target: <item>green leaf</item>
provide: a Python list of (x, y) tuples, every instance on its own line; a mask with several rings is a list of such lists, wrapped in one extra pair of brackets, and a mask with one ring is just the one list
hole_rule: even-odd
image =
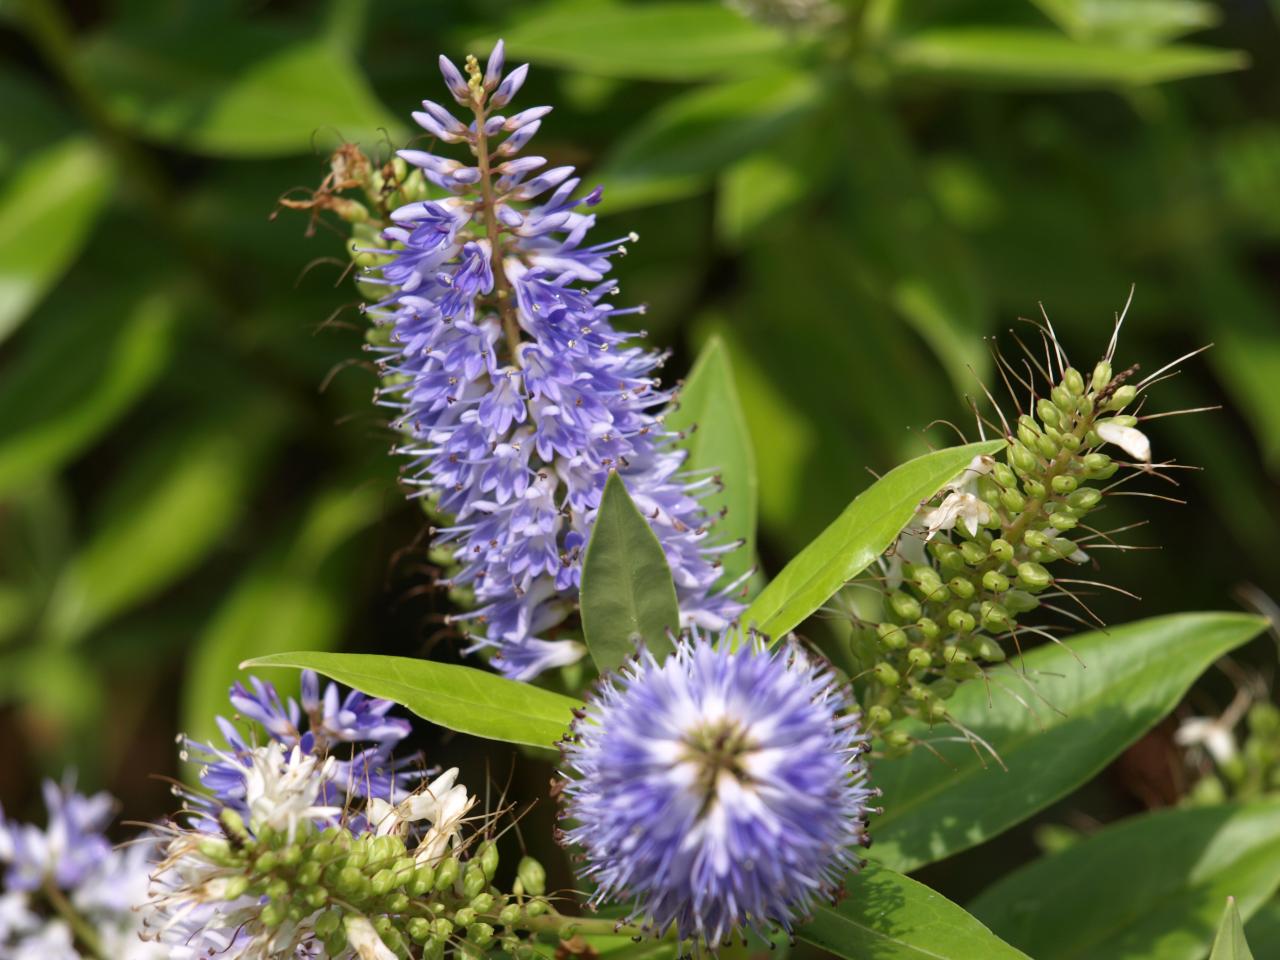
[(134, 301), (108, 293), (90, 310), (62, 299), (60, 309), (46, 311), (39, 327), (0, 379), (0, 493), (28, 484), (40, 476), (56, 470), (92, 442), (130, 408), (161, 372), (170, 354), (176, 315), (172, 300), (158, 292)]
[(1280, 886), (1280, 799), (1253, 804), (1164, 810), (1123, 820), (1054, 856), (1043, 858), (1007, 875), (977, 898), (970, 909), (1002, 936), (1040, 960), (1203, 960), (1227, 895), (1236, 897), (1241, 916), (1248, 917)]
[(8, 336), (74, 260), (109, 197), (113, 176), (111, 163), (93, 141), (83, 136), (73, 136), (32, 156), (0, 187), (0, 342)]
[(642, 645), (659, 657), (672, 649), (667, 631), (679, 631), (679, 605), (670, 570), (658, 538), (629, 495), (617, 472), (609, 474), (583, 563), (580, 594), (582, 627), (588, 650), (600, 671), (614, 670)]
[(742, 622), (776, 639), (800, 624), (851, 579), (858, 575), (890, 546), (914, 516), (921, 502), (933, 496), (943, 485), (957, 476), (976, 455), (994, 453), (1004, 447), (1004, 440), (992, 440), (928, 453), (895, 468), (854, 499), (839, 517), (789, 563), (754, 600), (743, 615)]
[(922, 884), (871, 863), (846, 882), (846, 895), (837, 906), (819, 906), (814, 912), (814, 919), (796, 931), (799, 937), (835, 955), (851, 960), (1029, 960), (1023, 953), (1007, 944), (958, 906)]
[(272, 666), (311, 669), (371, 696), (393, 700), (423, 719), (455, 731), (489, 739), (549, 749), (564, 735), (581, 703), (573, 698), (471, 667), (401, 657), (315, 652), (301, 652), (270, 655), (247, 661), (242, 668)]
[(221, 542), (242, 512), (280, 420), (278, 412), (257, 397), (257, 403), (221, 413), (205, 422), (187, 422), (157, 435), (108, 491), (89, 541), (68, 561), (50, 599), (45, 622), (46, 637), (58, 643), (71, 643), (183, 576)]
[(196, 639), (186, 663), (183, 698), (184, 731), (197, 740), (207, 740), (216, 733), (215, 717), (226, 710), (227, 689), (238, 677), (240, 663), (253, 656), (286, 651), (306, 644), (328, 650), (338, 643), (356, 579), (352, 564), (344, 561), (342, 546), (376, 519), (382, 511), (382, 492), (368, 485), (330, 491), (317, 497), (296, 530), (250, 568)]
[(317, 151), (316, 136), (333, 143), (343, 139), (371, 146), (389, 135), (393, 142), (405, 138), (405, 131), (379, 102), (348, 49), (321, 39), (294, 36), (277, 29), (216, 20), (178, 33), (169, 28), (100, 34), (86, 43), (83, 66), (106, 97), (114, 120), (149, 139), (195, 153), (229, 157), (264, 157)]
[(1245, 932), (1251, 948), (1257, 951), (1259, 956), (1265, 958), (1280, 957), (1280, 900), (1273, 897), (1261, 906), (1258, 910), (1245, 924)]
[(672, 98), (642, 119), (616, 147), (598, 176), (607, 186), (605, 197), (609, 213), (652, 202), (669, 200), (698, 193), (727, 165), (782, 136), (817, 105), (819, 88), (811, 73), (791, 72), (771, 74), (693, 90)]
[(940, 77), (948, 80), (965, 79), (1015, 87), (1106, 87), (1144, 85), (1243, 69), (1248, 61), (1244, 52), (1178, 43), (1145, 50), (1114, 43), (1079, 42), (1052, 31), (1012, 27), (980, 27), (958, 26), (929, 29), (904, 38), (889, 48), (891, 64), (903, 74)]
[(703, 347), (680, 391), (677, 405), (664, 416), (667, 428), (687, 433), (682, 445), (690, 452), (686, 467), (695, 470), (716, 470), (724, 491), (702, 501), (710, 514), (724, 513), (713, 528), (718, 542), (725, 543), (741, 540), (743, 546), (724, 556), (725, 580), (732, 580), (746, 572), (754, 563), (757, 507), (757, 478), (754, 452), (738, 394), (728, 350), (722, 338), (713, 335)]
[[(770, 57), (784, 46), (783, 36), (720, 4), (689, 2), (654, 2), (641, 5), (587, 4), (559, 4), (542, 8), (537, 14), (519, 21), (503, 32), (509, 58), (527, 58), (540, 63), (613, 77), (661, 80), (694, 80), (726, 75), (740, 75), (768, 69), (775, 61)], [(473, 45), (488, 50), (489, 43)]]
[(1220, 22), (1221, 14), (1213, 4), (1196, 0), (1108, 0), (1100, 3), (1093, 0), (1034, 0), (1035, 4), (1065, 31), (1077, 39), (1104, 39), (1136, 46), (1148, 46), (1170, 40), (1187, 33), (1215, 26)]
[(876, 768), (876, 785), (883, 790), (884, 815), (874, 823), (875, 845), (870, 855), (895, 869), (908, 871), (981, 843), (1021, 821), (1088, 780), (1175, 707), (1198, 676), (1216, 660), (1266, 629), (1263, 619), (1241, 613), (1192, 613), (1153, 618), (1072, 638), (1064, 646), (1046, 645), (993, 672), (989, 683), (964, 684), (947, 704), (956, 723), (991, 744), (1007, 770), (969, 743), (955, 742), (955, 730), (910, 725), (906, 728), (926, 745), (905, 757), (881, 762)]
[(1244, 927), (1234, 897), (1228, 897), (1209, 960), (1255, 960), (1246, 939)]

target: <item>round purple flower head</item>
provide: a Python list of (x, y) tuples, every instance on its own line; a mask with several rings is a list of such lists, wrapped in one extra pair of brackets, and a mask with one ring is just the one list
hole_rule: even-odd
[(435, 532), (438, 542), (452, 544), (460, 568), (449, 583), (474, 590), (477, 646), (494, 649), (496, 666), (522, 680), (583, 656), (581, 643), (548, 636), (574, 609), (584, 552), (609, 472), (617, 471), (662, 544), (678, 590), (684, 624), (722, 630), (742, 608), (729, 596), (735, 585), (718, 588), (720, 554), (738, 544), (714, 544), (700, 497), (714, 491), (715, 479), (682, 474), (686, 452), (675, 447), (676, 436), (662, 425), (660, 411), (673, 398), (653, 377), (664, 356), (635, 344), (613, 323), (643, 309), (614, 306), (617, 283), (605, 276), (632, 236), (590, 241), (600, 189), (575, 198), (580, 182), (569, 165), (546, 169), (544, 157), (520, 156), (551, 108), (537, 107), (501, 114), (526, 79), (527, 64), (505, 74), (501, 41), (483, 70), (469, 57), (465, 73), (441, 57), (445, 85), (467, 119), (428, 99), (414, 118), (439, 146), (457, 145), (464, 161), (417, 149), (398, 152), (439, 192), (440, 198), (408, 203), (393, 211), (385, 237), (390, 258), (366, 280), (386, 287), (386, 296), (366, 309), (374, 322), (388, 329), (385, 346), (374, 346), (385, 382), (378, 402), (399, 412), (393, 425), (408, 437), (396, 451), (412, 458), (409, 483), (451, 522)]
[(865, 842), (870, 797), (863, 754), (868, 744), (849, 700), (830, 672), (792, 645), (770, 650), (754, 639), (733, 650), (731, 633), (717, 645), (698, 635), (678, 642), (675, 652), (660, 664), (646, 651), (604, 683), (575, 724), (565, 750), (564, 819), (572, 823), (564, 838), (583, 849), (586, 876), (598, 885), (592, 901), (634, 900), (630, 919), (661, 933), (674, 926), (678, 935), (713, 947), (744, 927), (760, 932), (777, 923), (787, 930), (818, 898), (832, 895), (847, 872), (859, 866), (855, 848)]

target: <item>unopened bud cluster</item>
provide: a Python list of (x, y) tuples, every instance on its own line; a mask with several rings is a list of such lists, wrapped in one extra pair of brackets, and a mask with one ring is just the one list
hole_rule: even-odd
[[(1122, 412), (1134, 401), (1138, 388), (1125, 382), (1132, 371), (1116, 374), (1106, 359), (1087, 377), (1066, 366), (1048, 394), (1009, 425), (1008, 445), (999, 457), (979, 456), (920, 511), (883, 563), (884, 594), (880, 614), (853, 638), (854, 655), (861, 661), (865, 691), (862, 698), (869, 726), (880, 729), (889, 750), (908, 749), (911, 736), (901, 728), (884, 729), (896, 720), (910, 715), (929, 723), (947, 722), (947, 701), (960, 682), (981, 677), (985, 666), (1003, 661), (1019, 636), (1019, 619), (1039, 607), (1047, 592), (1056, 590), (1054, 570), (1089, 560), (1079, 543), (1080, 523), (1104, 500), (1102, 485), (1124, 465), (1146, 467), (1150, 447), (1136, 427), (1137, 419)], [(1137, 463), (1118, 462), (1099, 449), (1106, 444), (1120, 445)]]
[(1240, 715), (1230, 709), (1218, 719), (1191, 718), (1184, 722), (1174, 737), (1179, 743), (1201, 747), (1209, 769), (1194, 785), (1189, 795), (1189, 802), (1196, 805), (1215, 805), (1231, 801), (1253, 801), (1280, 794), (1280, 708), (1266, 700), (1250, 705), (1245, 715), (1243, 743), (1238, 742), (1233, 727)]
[(322, 943), (326, 956), (339, 957), (361, 946), (354, 920), (365, 919), (383, 945), (399, 958), (441, 958), (454, 947), (472, 955), (496, 946), (511, 954), (524, 954), (526, 921), (547, 913), (544, 869), (534, 859), (523, 857), (512, 893), (501, 891), (492, 884), (499, 864), (498, 850), (490, 840), (480, 844), (471, 857), (450, 856), (431, 864), (414, 855), (399, 836), (354, 833), (337, 825), (321, 829), (302, 823), (291, 839), (287, 832), (265, 828), (253, 835), (236, 812), (225, 809), (221, 818), (225, 836), (192, 837), (188, 857), (223, 879), (218, 888), (224, 903), (241, 903), (247, 897), (259, 904), (242, 932), (268, 942), (271, 932), (286, 925), (307, 927), (310, 941)]

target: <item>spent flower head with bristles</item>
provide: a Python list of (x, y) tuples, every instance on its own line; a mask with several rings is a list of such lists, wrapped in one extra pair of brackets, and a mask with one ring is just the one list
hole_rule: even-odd
[(518, 156), (542, 124), (549, 106), (499, 114), (524, 84), (526, 65), (505, 74), (501, 42), (483, 72), (472, 57), (462, 72), (443, 56), (440, 62), (448, 91), (470, 116), (465, 123), (438, 102), (426, 101), (413, 119), (439, 143), (463, 145), (470, 156), (465, 162), (415, 148), (398, 153), (444, 196), (408, 201), (389, 212), (390, 224), (360, 255), (377, 259), (363, 280), (382, 294), (366, 311), (382, 330), (372, 343), (384, 380), (377, 402), (398, 412), (393, 425), (407, 436), (397, 451), (411, 458), (409, 482), (444, 521), (436, 542), (452, 545), (456, 570), (447, 582), (474, 596), (476, 629), (477, 646), (492, 649), (502, 672), (523, 680), (582, 657), (581, 643), (549, 635), (573, 610), (586, 545), (609, 471), (617, 471), (660, 539), (675, 579), (684, 624), (720, 630), (741, 610), (726, 588), (717, 590), (719, 555), (736, 544), (713, 544), (700, 496), (714, 491), (715, 478), (682, 476), (685, 455), (659, 414), (672, 398), (653, 376), (664, 357), (637, 344), (613, 323), (642, 310), (613, 305), (618, 283), (605, 277), (634, 236), (589, 242), (599, 190), (575, 198), (580, 182), (569, 165), (547, 169), (542, 157)]
[(913, 744), (909, 730), (888, 724), (907, 715), (931, 723), (952, 723), (946, 704), (959, 682), (981, 677), (987, 665), (1002, 662), (1027, 639), (1053, 636), (1043, 625), (1027, 626), (1023, 616), (1042, 607), (1078, 623), (1100, 622), (1079, 595), (1078, 584), (1092, 584), (1060, 569), (1092, 562), (1089, 551), (1119, 546), (1109, 534), (1084, 522), (1127, 476), (1113, 480), (1120, 469), (1156, 476), (1174, 464), (1152, 464), (1150, 440), (1138, 427), (1142, 418), (1127, 411), (1167, 367), (1138, 382), (1135, 367), (1119, 371), (1112, 366), (1116, 337), (1088, 376), (1071, 367), (1051, 329), (1045, 328), (1043, 361), (1029, 350), (1021, 369), (997, 352), (1000, 371), (1018, 410), (1011, 419), (995, 408), (999, 423), (979, 422), (1006, 436), (1007, 447), (995, 455), (978, 455), (921, 510), (881, 561), (877, 577), (857, 586), (848, 598), (855, 607), (864, 602), (867, 585), (882, 596), (877, 610), (855, 613), (861, 627), (853, 632), (852, 652), (862, 669), (860, 698), (872, 728), (881, 732), (890, 751), (906, 750)]
[(698, 633), (677, 642), (675, 651), (660, 664), (647, 650), (603, 682), (574, 726), (564, 749), (564, 840), (582, 849), (584, 877), (598, 885), (592, 901), (633, 900), (631, 919), (661, 934), (673, 927), (680, 937), (714, 949), (725, 938), (748, 929), (763, 932), (776, 923), (787, 929), (820, 898), (830, 896), (858, 861), (856, 849), (866, 841), (866, 823), (872, 797), (863, 756), (868, 743), (849, 699), (828, 668), (789, 643), (770, 650), (759, 637), (738, 638), (731, 632), (716, 643)]
[(132, 908), (145, 897), (152, 848), (144, 843), (115, 849), (104, 834), (113, 817), (115, 801), (103, 792), (88, 797), (75, 791), (71, 783), (60, 785), (46, 780), (43, 789), (48, 821), (44, 828), (7, 819), (0, 811), (0, 955), (11, 960), (75, 960), (83, 956), (108, 956), (122, 960), (156, 960), (165, 955), (138, 939), (138, 919)]

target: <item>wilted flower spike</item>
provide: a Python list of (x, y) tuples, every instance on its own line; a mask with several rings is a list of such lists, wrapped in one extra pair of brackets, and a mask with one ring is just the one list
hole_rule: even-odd
[(445, 58), (439, 61), (449, 90), (474, 115), (464, 124), (430, 100), (416, 119), (443, 142), (466, 142), (470, 156), (461, 161), (417, 149), (400, 151), (400, 158), (450, 197), (409, 202), (392, 211), (376, 252), (387, 258), (365, 278), (384, 295), (366, 311), (386, 332), (376, 348), (385, 382), (377, 402), (398, 412), (394, 425), (408, 437), (398, 451), (412, 458), (410, 483), (447, 522), (437, 532), (437, 543), (449, 544), (459, 568), (447, 585), (472, 592), (478, 608), (469, 620), (479, 646), (494, 649), (499, 669), (521, 680), (582, 657), (582, 644), (548, 635), (573, 610), (584, 552), (608, 474), (616, 470), (649, 519), (664, 548), (678, 589), (684, 624), (722, 630), (741, 609), (724, 591), (713, 590), (721, 572), (700, 497), (714, 489), (709, 478), (693, 480), (680, 473), (686, 457), (662, 424), (660, 411), (673, 397), (653, 376), (663, 356), (635, 345), (613, 323), (639, 310), (613, 305), (616, 283), (606, 278), (612, 260), (634, 236), (589, 242), (599, 190), (575, 200), (580, 184), (571, 167), (546, 169), (543, 158), (515, 156), (533, 138), (549, 108), (536, 106), (505, 117), (494, 113), (517, 93), (528, 70), (522, 65), (502, 78), (503, 54), (499, 43), (482, 75), (474, 57), (467, 62), (467, 77)]
[(565, 818), (572, 824), (566, 838), (585, 852), (587, 878), (597, 885), (594, 901), (633, 899), (632, 919), (660, 933), (671, 928), (714, 949), (724, 938), (748, 928), (761, 932), (776, 923), (788, 929), (818, 898), (830, 895), (857, 862), (856, 847), (864, 841), (870, 791), (862, 755), (866, 742), (847, 698), (830, 673), (797, 648), (784, 645), (772, 651), (749, 640), (733, 651), (729, 634), (717, 645), (698, 635), (679, 641), (676, 651), (660, 665), (647, 651), (607, 682), (575, 725), (566, 752)]

